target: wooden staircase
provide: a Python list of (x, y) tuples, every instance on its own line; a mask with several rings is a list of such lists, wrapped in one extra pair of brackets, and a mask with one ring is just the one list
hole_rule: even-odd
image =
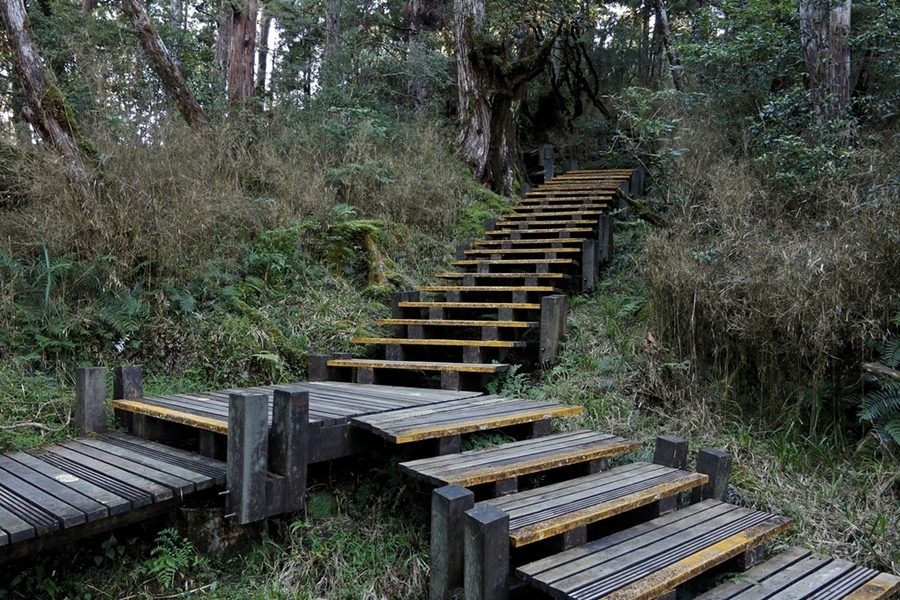
[(507, 216), (486, 222), (485, 238), (469, 246), (459, 246), (453, 272), (436, 273), (435, 277), (446, 282), (395, 295), (391, 318), (379, 320), (378, 324), (393, 327), (393, 337), (357, 337), (351, 342), (368, 347), (371, 358), (355, 358), (350, 355), (317, 355), (310, 357), (310, 379), (382, 384), (429, 385), (429, 376), (440, 374), (440, 388), (452, 390), (481, 390), (490, 378), (509, 369), (510, 364), (531, 364), (552, 362), (565, 330), (565, 292), (593, 290), (599, 267), (612, 256), (612, 221), (609, 212), (620, 190), (633, 193), (639, 176), (631, 170), (616, 171), (584, 171), (565, 174), (532, 191)]

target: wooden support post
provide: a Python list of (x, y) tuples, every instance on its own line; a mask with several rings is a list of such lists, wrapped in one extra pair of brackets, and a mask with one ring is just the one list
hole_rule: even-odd
[(526, 197), (528, 192), (530, 192), (533, 188), (533, 187), (530, 183), (524, 182), (521, 184), (520, 195), (521, 199)]
[(667, 435), (657, 437), (653, 460), (654, 464), (666, 466), (674, 468), (685, 468), (687, 464), (689, 445), (688, 441), (680, 437)]
[(102, 367), (83, 367), (76, 370), (76, 401), (75, 422), (76, 426), (86, 433), (98, 433), (106, 430), (106, 369)]
[(515, 476), (485, 484), (485, 495), (490, 498), (500, 497), (518, 492), (518, 477)]
[(460, 260), (464, 260), (466, 257), (465, 251), (472, 249), (472, 244), (468, 243), (463, 243), (455, 245), (455, 259)]
[(353, 356), (349, 353), (336, 353), (332, 354), (309, 354), (309, 374), (308, 378), (310, 382), (331, 381), (336, 381), (351, 382), (352, 370), (348, 368), (336, 368), (328, 367), (327, 362), (332, 359), (348, 359)]
[(554, 178), (554, 149), (552, 145), (548, 144), (545, 144), (540, 146), (541, 161), (544, 169), (544, 183), (548, 182)]
[(490, 504), (485, 504), (465, 512), (465, 600), (507, 600), (509, 591), (508, 581), (509, 569), (509, 515)]
[(142, 370), (140, 366), (121, 366), (115, 368), (114, 372), (113, 391), (113, 399), (118, 400), (139, 400), (143, 397), (142, 378)]
[(490, 219), (484, 219), (483, 224), (484, 231), (494, 231), (496, 228), (496, 224), (497, 220), (492, 218)]
[(305, 504), (307, 469), (309, 454), (309, 435), (308, 431), (309, 411), (309, 393), (296, 387), (275, 388), (273, 400), (273, 420), (269, 440), (269, 463), (271, 472), (284, 476), (284, 503), (282, 512), (290, 513), (301, 509)]
[[(685, 468), (687, 464), (689, 445), (688, 441), (680, 437), (664, 435), (657, 438), (654, 454), (653, 461), (656, 464), (674, 468)], [(654, 518), (674, 512), (678, 507), (678, 495), (658, 499), (649, 508), (650, 517)]]
[(633, 170), (630, 180), (630, 197), (637, 198), (643, 196), (644, 186), (644, 182), (646, 171), (643, 167), (639, 167)]
[(587, 526), (580, 526), (553, 537), (550, 541), (550, 553), (559, 553), (572, 548), (583, 545), (587, 542)]
[(268, 443), (268, 397), (264, 394), (230, 394), (229, 402), (228, 448), (226, 474), (229, 512), (233, 514), (237, 523), (242, 525), (266, 518), (266, 482)]
[(704, 473), (708, 475), (709, 481), (701, 487), (693, 489), (690, 502), (695, 503), (706, 499), (713, 498), (722, 501), (726, 501), (732, 459), (731, 455), (723, 451), (712, 449), (701, 449), (698, 453), (696, 467), (697, 473)]
[(458, 485), (451, 485), (434, 490), (432, 494), (430, 566), (430, 600), (445, 600), (454, 588), (463, 587), (464, 514), (474, 507), (474, 493)]
[(566, 159), (563, 163), (563, 172), (575, 171), (579, 169), (579, 164), (577, 159)]
[(582, 278), (580, 291), (585, 292), (591, 292), (595, 289), (598, 271), (598, 266), (599, 262), (598, 255), (598, 240), (586, 239), (582, 244), (581, 253), (581, 264)]
[(599, 217), (598, 226), (598, 236), (596, 257), (597, 263), (600, 266), (607, 264), (612, 260), (614, 254), (613, 233), (613, 215), (605, 214)]
[[(415, 291), (394, 292), (391, 297), (391, 317), (396, 319), (405, 318), (407, 314), (407, 310), (399, 306), (401, 302), (416, 302), (420, 301), (420, 292)], [(419, 313), (415, 313), (417, 317)]]
[(550, 364), (555, 362), (561, 341), (565, 339), (567, 308), (567, 295), (548, 295), (541, 298), (540, 333), (540, 343), (539, 360), (541, 364)]

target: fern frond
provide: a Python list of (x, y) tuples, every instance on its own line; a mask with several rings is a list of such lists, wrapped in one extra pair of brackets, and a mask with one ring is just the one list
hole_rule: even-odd
[(880, 362), (885, 365), (895, 370), (900, 364), (900, 336), (884, 343), (882, 347)]
[(891, 437), (896, 444), (900, 445), (900, 415), (897, 415), (886, 423), (885, 423), (883, 427), (885, 432)]
[(893, 418), (900, 415), (900, 388), (892, 387), (877, 390), (867, 394), (862, 404), (859, 415), (860, 419), (867, 421), (878, 422)]

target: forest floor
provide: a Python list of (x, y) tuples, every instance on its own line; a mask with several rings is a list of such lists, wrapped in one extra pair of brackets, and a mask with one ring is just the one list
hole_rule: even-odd
[[(658, 434), (677, 434), (690, 440), (692, 449), (712, 446), (734, 454), (731, 500), (793, 518), (796, 526), (777, 543), (804, 546), (900, 574), (900, 454), (863, 432), (853, 446), (831, 439), (811, 439), (788, 423), (773, 425), (754, 417), (749, 400), (722, 382), (708, 379), (691, 364), (669, 356), (652, 331), (648, 316), (648, 297), (641, 274), (641, 249), (648, 226), (637, 220), (620, 219), (617, 225), (618, 252), (595, 293), (571, 298), (567, 338), (558, 364), (537, 373), (514, 372), (491, 384), (492, 393), (581, 404), (585, 415), (562, 423), (563, 428), (584, 426), (642, 440), (647, 454)], [(367, 456), (313, 469), (307, 510), (293, 519), (271, 520), (256, 532), (252, 540), (227, 554), (203, 554), (194, 547), (184, 517), (121, 531), (5, 567), (0, 580), (0, 598), (136, 599), (141, 598), (318, 598), (427, 598), (428, 565), (427, 490), (397, 473), (395, 456)], [(0, 396), (8, 406), (2, 420), (3, 447), (27, 447), (68, 435), (70, 383), (55, 377), (27, 372), (14, 364), (0, 368)], [(147, 392), (215, 386), (220, 382), (149, 375)], [(10, 428), (24, 420), (51, 425)], [(331, 312), (344, 313), (343, 307), (330, 307)], [(469, 443), (491, 443), (483, 437)]]

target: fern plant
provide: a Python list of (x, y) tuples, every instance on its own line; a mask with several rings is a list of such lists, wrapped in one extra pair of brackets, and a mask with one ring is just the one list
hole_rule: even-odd
[(859, 416), (861, 421), (871, 423), (877, 434), (885, 440), (891, 440), (900, 446), (900, 379), (895, 375), (900, 364), (900, 336), (883, 344), (879, 361), (891, 375), (880, 381), (877, 389), (865, 394), (861, 406)]

